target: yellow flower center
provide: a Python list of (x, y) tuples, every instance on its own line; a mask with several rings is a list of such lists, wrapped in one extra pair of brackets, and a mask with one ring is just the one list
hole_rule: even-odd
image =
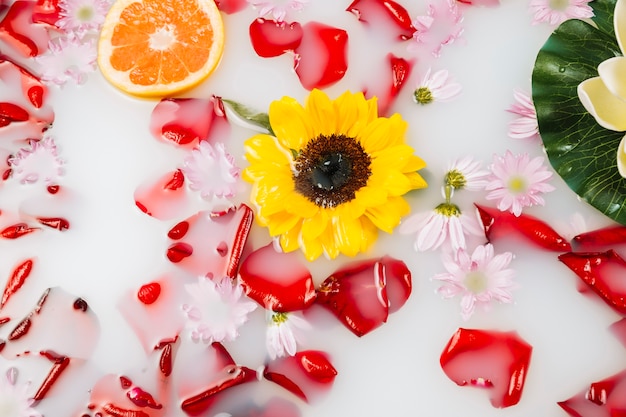
[(478, 294), (486, 290), (487, 286), (487, 280), (485, 276), (482, 272), (478, 271), (472, 271), (467, 274), (464, 279), (463, 282), (466, 288), (472, 292)]
[(508, 182), (508, 188), (512, 193), (517, 194), (521, 193), (525, 191), (526, 191), (527, 185), (525, 179), (522, 177), (512, 177)]
[(285, 323), (288, 319), (288, 314), (286, 313), (276, 312), (272, 314), (271, 319), (271, 320), (274, 324), (279, 325)]
[(451, 186), (456, 189), (463, 189), (467, 183), (467, 181), (463, 173), (455, 169), (454, 169), (447, 172), (445, 180), (446, 184)]
[(92, 7), (87, 5), (84, 5), (78, 9), (76, 13), (76, 17), (79, 21), (84, 22), (88, 22), (92, 20), (94, 16), (94, 11)]
[(441, 215), (448, 217), (459, 217), (462, 213), (460, 209), (457, 205), (450, 203), (441, 203), (435, 208), (435, 212)]
[(418, 87), (414, 92), (414, 100), (419, 104), (426, 104), (430, 103), (435, 100), (434, 99), (434, 98), (431, 91), (426, 87)]
[(303, 150), (294, 154), (295, 161), (293, 178), (296, 191), (317, 205), (323, 208), (330, 208), (347, 202), (355, 198), (355, 193), (366, 184), (371, 172), (370, 165), (371, 161), (370, 157), (364, 150), (361, 144), (354, 138), (334, 134), (329, 136), (321, 135), (309, 141)]
[(552, 10), (559, 11), (565, 11), (569, 5), (569, 0), (550, 0), (549, 2), (549, 6)]

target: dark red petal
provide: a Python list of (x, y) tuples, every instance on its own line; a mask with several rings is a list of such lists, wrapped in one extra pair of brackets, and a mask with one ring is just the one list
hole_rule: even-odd
[(399, 310), (406, 302), (410, 296), (412, 291), (412, 282), (411, 273), (405, 263), (389, 256), (384, 256), (380, 261), (383, 265), (384, 269), (383, 269), (385, 278), (387, 297), (389, 301), (389, 313), (393, 313)]
[(61, 10), (58, 5), (59, 0), (37, 0), (36, 4), (33, 11), (32, 21), (35, 23), (44, 23), (50, 26), (56, 26), (57, 23), (60, 17), (60, 12)]
[(412, 26), (412, 20), (407, 10), (400, 4), (392, 0), (354, 0), (346, 10), (352, 13), (361, 21), (367, 24), (381, 25), (387, 31), (391, 30), (387, 22), (391, 23), (391, 27), (396, 29), (394, 35), (397, 39), (406, 40), (411, 38), (416, 29)]
[(59, 217), (41, 217), (36, 220), (41, 224), (60, 231), (64, 231), (69, 229), (70, 225), (69, 221), (63, 218)]
[(4, 289), (2, 297), (0, 301), (0, 309), (2, 309), (8, 301), (12, 295), (14, 295), (23, 285), (26, 280), (29, 276), (32, 270), (33, 264), (33, 259), (27, 259), (16, 266), (10, 276)]
[(326, 353), (319, 351), (304, 351), (296, 353), (294, 356), (289, 356), (277, 359), (266, 365), (263, 375), (266, 379), (279, 385), (291, 392), (305, 401), (309, 402), (313, 401), (330, 388), (337, 374), (336, 370), (331, 363)]
[(558, 403), (558, 405), (572, 417), (623, 417), (626, 410), (626, 371), (621, 372), (601, 381), (590, 384), (589, 388), (569, 399)]
[(189, 148), (196, 146), (200, 140), (211, 140), (216, 136), (225, 137), (224, 133), (229, 127), (219, 99), (212, 97), (207, 99), (203, 98), (169, 98), (161, 100), (152, 111), (149, 129), (153, 136), (158, 140), (178, 146)]
[(532, 347), (518, 336), (516, 332), (504, 332), (459, 328), (447, 344), (440, 357), (440, 363), (445, 374), (453, 381), (460, 386), (473, 386), (490, 390), (490, 401), (493, 406), (499, 408), (512, 406), (518, 403), (521, 397), (530, 362)]
[(348, 35), (345, 30), (333, 27), (318, 22), (310, 21), (303, 26), (303, 35), (300, 44), (295, 51), (296, 55), (294, 63), (294, 68), (303, 86), (308, 90), (327, 87), (342, 79), (347, 69), (347, 57)]
[(7, 123), (25, 121), (29, 120), (30, 116), (28, 112), (23, 108), (12, 103), (4, 102), (0, 102), (0, 118), (9, 122)]
[(624, 274), (626, 271), (626, 261), (622, 258), (613, 250), (605, 252), (581, 253), (566, 253), (559, 256), (559, 260), (571, 269), (585, 284), (606, 302), (610, 306), (621, 314), (626, 314), (626, 277)]
[(376, 260), (368, 260), (346, 266), (335, 272), (324, 281), (319, 288), (316, 302), (329, 310), (348, 328), (359, 337), (366, 334), (380, 326), (387, 321), (389, 310), (389, 301), (387, 296), (386, 287), (384, 264)]
[(616, 225), (580, 234), (574, 237), (573, 241), (578, 251), (590, 251), (605, 250), (612, 246), (626, 243), (626, 226), (620, 225)]
[(302, 310), (308, 307), (314, 302), (316, 295), (315, 289), (311, 273), (300, 260), (299, 256), (295, 252), (285, 253), (276, 251), (272, 243), (260, 248), (246, 257), (240, 268), (240, 282), (247, 295), (268, 310), (279, 312)]
[(236, 208), (232, 208), (225, 212), (212, 212), (202, 211), (186, 219), (189, 226), (187, 231), (183, 237), (176, 240), (168, 250), (168, 258), (178, 266), (196, 276), (206, 276), (220, 278), (226, 276), (234, 278), (239, 268), (239, 262), (252, 224), (253, 214), (251, 209), (243, 204)]
[(36, 228), (32, 228), (25, 223), (19, 223), (8, 226), (0, 231), (0, 237), (8, 239), (15, 239), (19, 238), (36, 231), (41, 229)]
[(541, 248), (552, 251), (563, 252), (571, 251), (571, 246), (569, 242), (557, 233), (553, 228), (543, 221), (535, 217), (524, 214), (517, 216), (509, 212), (504, 212), (476, 204), (484, 229), (486, 237), (490, 242), (507, 236), (515, 235), (523, 237), (525, 240)]
[(250, 24), (249, 31), (250, 38), (254, 51), (261, 57), (273, 57), (281, 55), (289, 51), (293, 51), (300, 45), (303, 34), (302, 26), (297, 22), (290, 23), (284, 22), (278, 22), (261, 18), (257, 18)]

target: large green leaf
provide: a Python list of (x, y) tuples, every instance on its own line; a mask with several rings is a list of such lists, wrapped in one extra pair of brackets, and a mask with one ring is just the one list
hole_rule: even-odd
[(580, 82), (598, 75), (597, 66), (606, 59), (621, 54), (613, 30), (613, 13), (615, 0), (596, 1), (592, 3), (596, 16), (594, 20), (596, 27), (579, 20), (566, 21), (555, 30), (538, 53), (532, 77), (533, 100), (536, 108), (540, 133), (550, 161), (555, 170), (580, 197), (609, 217), (626, 225), (626, 181), (619, 174), (616, 163), (617, 147), (624, 133), (611, 131), (601, 127), (580, 103), (577, 93), (577, 88)]

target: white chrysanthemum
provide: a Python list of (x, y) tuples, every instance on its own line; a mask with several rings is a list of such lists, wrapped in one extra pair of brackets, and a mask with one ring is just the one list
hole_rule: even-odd
[(421, 82), (414, 91), (413, 98), (416, 103), (424, 105), (437, 101), (441, 101), (442, 102), (450, 100), (459, 95), (462, 89), (461, 85), (457, 82), (453, 81), (447, 70), (440, 70), (431, 74), (431, 70), (430, 67)]
[(295, 355), (297, 349), (297, 345), (299, 337), (298, 330), (310, 330), (310, 325), (306, 320), (297, 313), (287, 313), (271, 312), (268, 318), (268, 326), (266, 334), (266, 345), (269, 356), (272, 360), (278, 357), (289, 356)]
[(453, 161), (449, 166), (445, 176), (445, 184), (459, 190), (462, 189), (466, 189), (472, 191), (478, 191), (483, 190), (487, 183), (487, 178), (490, 172), (486, 170), (481, 169), (482, 161), (476, 161), (470, 156), (466, 156), (466, 157)]
[(53, 83), (61, 86), (69, 81), (73, 81), (78, 84), (83, 84), (87, 79), (87, 74), (96, 71), (96, 66), (97, 53), (95, 41), (92, 39), (83, 42), (77, 36), (67, 36), (65, 37), (60, 37), (50, 41), (48, 52), (35, 58), (41, 69), (41, 81), (47, 83)]
[(28, 148), (21, 148), (14, 156), (9, 159), (9, 164), (12, 170), (12, 175), (22, 183), (34, 183), (41, 181), (48, 185), (53, 185), (58, 184), (59, 179), (64, 173), (63, 166), (65, 162), (58, 157), (56, 145), (52, 137), (47, 136), (40, 140), (31, 140)]
[(241, 285), (232, 282), (231, 278), (225, 277), (219, 283), (206, 277), (199, 277), (197, 283), (185, 285), (185, 289), (193, 301), (182, 306), (188, 320), (188, 327), (191, 331), (191, 338), (196, 342), (201, 341), (208, 344), (213, 342), (232, 341), (238, 337), (238, 329), (248, 320), (248, 314), (257, 308), (257, 303), (246, 298), (242, 298), (243, 292)]
[(197, 147), (193, 149), (190, 153), (184, 160), (183, 172), (190, 184), (190, 189), (200, 192), (202, 198), (209, 199), (213, 196), (220, 197), (232, 197), (235, 193), (235, 186), (240, 176), (240, 169), (234, 164), (234, 159), (225, 149), (223, 143), (217, 143), (214, 147), (206, 141), (200, 141)]
[(60, 18), (57, 23), (58, 27), (66, 33), (73, 33), (80, 37), (90, 32), (95, 33), (99, 31), (105, 19), (107, 13), (112, 3), (107, 0), (60, 0), (58, 4), (60, 11)]

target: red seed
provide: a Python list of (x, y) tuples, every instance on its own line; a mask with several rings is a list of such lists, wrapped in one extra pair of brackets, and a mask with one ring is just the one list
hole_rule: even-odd
[(127, 389), (131, 387), (132, 385), (132, 381), (128, 378), (124, 376), (121, 376), (119, 377), (121, 386), (123, 389)]
[(29, 120), (29, 113), (23, 108), (12, 103), (0, 102), (0, 116), (4, 119), (8, 119), (11, 121), (20, 121), (20, 122)]
[(154, 399), (151, 394), (138, 387), (135, 387), (127, 392), (127, 396), (130, 401), (135, 405), (142, 408), (146, 407), (154, 409), (161, 409), (163, 404), (158, 404)]
[(173, 240), (178, 240), (184, 237), (188, 231), (189, 229), (189, 222), (185, 221), (182, 221), (178, 223), (173, 227), (172, 227), (168, 233), (168, 237)]
[(22, 337), (27, 334), (32, 324), (31, 319), (30, 321), (30, 315), (23, 319), (13, 330), (9, 335), (8, 338), (9, 341), (13, 341), (18, 339)]
[(0, 236), (4, 238), (11, 239), (16, 239), (40, 229), (36, 228), (31, 228), (25, 223), (18, 223), (13, 225), (9, 226), (1, 231), (0, 232)]
[(172, 263), (177, 263), (190, 256), (193, 254), (193, 248), (191, 245), (184, 243), (180, 242), (173, 245), (168, 248), (167, 253), (167, 257)]
[(163, 348), (159, 362), (159, 367), (162, 374), (167, 377), (171, 375), (172, 369), (172, 345), (167, 343)]
[(3, 293), (2, 297), (0, 301), (0, 309), (3, 308), (8, 301), (10, 297), (16, 293), (22, 286), (32, 271), (33, 263), (33, 259), (27, 259), (15, 267), (8, 281)]
[(109, 415), (113, 417), (150, 417), (150, 415), (140, 410), (131, 410), (122, 408), (117, 406), (110, 403), (108, 403), (103, 406), (103, 410)]
[(74, 302), (73, 307), (75, 310), (81, 310), (82, 312), (86, 312), (88, 309), (88, 304), (85, 300), (81, 298), (77, 298)]
[(164, 188), (170, 190), (174, 191), (178, 189), (184, 185), (184, 182), (185, 178), (183, 173), (182, 170), (178, 169), (172, 174), (172, 178), (164, 185)]
[(160, 295), (161, 291), (161, 285), (156, 282), (151, 282), (153, 283), (146, 284), (140, 287), (137, 294), (138, 299), (144, 304), (148, 305), (152, 304), (157, 300)]
[(60, 190), (60, 186), (58, 185), (51, 185), (47, 187), (47, 190), (49, 193), (54, 195), (55, 194)]

